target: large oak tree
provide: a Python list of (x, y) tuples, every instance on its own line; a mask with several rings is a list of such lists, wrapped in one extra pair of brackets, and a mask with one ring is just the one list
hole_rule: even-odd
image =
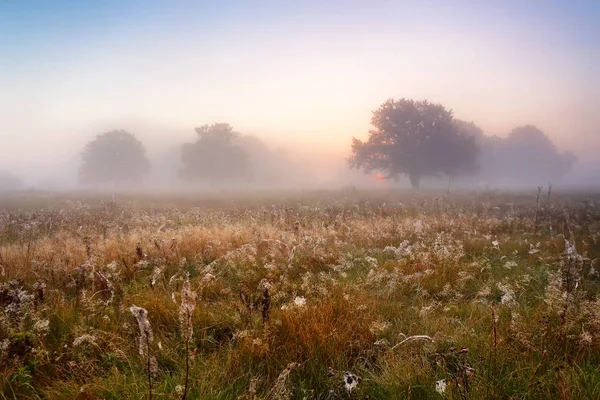
[(474, 138), (465, 134), (453, 121), (452, 112), (441, 105), (423, 101), (416, 101), (403, 98), (399, 100), (389, 99), (373, 112), (371, 123), (373, 127), (369, 132), (369, 139), (364, 142), (353, 137), (352, 154), (349, 160), (351, 167), (362, 169), (367, 173), (378, 171), (386, 178), (397, 179), (404, 175), (408, 176), (413, 188), (419, 188), (422, 178), (445, 175), (451, 178), (463, 173), (471, 172), (477, 170), (477, 156), (478, 148)]

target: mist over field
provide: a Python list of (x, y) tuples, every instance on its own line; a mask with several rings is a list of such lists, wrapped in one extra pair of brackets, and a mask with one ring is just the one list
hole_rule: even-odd
[[(388, 99), (426, 100), (452, 111), (454, 120), (473, 122), (479, 129), (478, 166), (466, 173), (452, 173), (452, 187), (534, 187), (552, 182), (573, 187), (595, 185), (600, 171), (598, 158), (600, 82), (596, 76), (600, 54), (595, 38), (600, 35), (596, 21), (599, 6), (593, 2), (552, 2), (541, 7), (538, 3), (505, 2), (496, 5), (465, 2), (328, 2), (273, 3), (267, 2), (104, 2), (95, 4), (61, 1), (49, 5), (43, 2), (6, 2), (0, 5), (0, 50), (4, 56), (0, 68), (0, 187), (48, 189), (113, 189), (158, 190), (286, 189), (345, 187), (411, 187), (405, 170), (386, 175), (385, 165), (364, 174), (364, 168), (349, 169), (353, 138), (368, 139), (373, 112)], [(231, 179), (182, 179), (182, 145), (196, 140), (195, 128), (216, 123), (230, 124), (249, 159), (243, 174)], [(82, 149), (98, 135), (115, 130), (130, 132), (142, 143), (150, 167), (140, 178), (118, 186), (106, 180), (81, 182)], [(514, 128), (532, 125), (545, 134), (547, 141), (507, 140)], [(448, 171), (442, 169), (423, 177), (422, 187), (448, 187)]]
[(245, 400), (600, 399), (600, 2), (596, 0), (492, 1), (456, 0), (334, 0), (330, 1), (192, 0), (0, 0), (0, 399), (100, 399)]

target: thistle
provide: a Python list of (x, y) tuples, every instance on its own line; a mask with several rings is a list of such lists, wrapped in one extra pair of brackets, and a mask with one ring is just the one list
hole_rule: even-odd
[(183, 389), (182, 400), (186, 399), (188, 389), (189, 373), (189, 346), (193, 333), (192, 315), (196, 305), (196, 294), (191, 289), (189, 279), (186, 279), (181, 290), (181, 300), (179, 312), (179, 316), (181, 331), (183, 337), (185, 341), (185, 349), (186, 369), (184, 391)]
[(137, 320), (140, 332), (139, 343), (139, 354), (147, 360), (147, 372), (149, 391), (149, 399), (152, 400), (152, 378), (151, 380), (152, 373), (156, 371), (156, 359), (150, 355), (150, 345), (153, 340), (153, 334), (148, 317), (148, 313), (146, 309), (132, 305), (129, 309), (136, 319)]

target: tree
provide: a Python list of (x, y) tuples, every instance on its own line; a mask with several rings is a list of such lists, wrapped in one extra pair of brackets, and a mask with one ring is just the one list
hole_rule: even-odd
[(363, 168), (366, 174), (376, 170), (385, 173), (384, 178), (397, 180), (401, 175), (408, 175), (413, 188), (419, 188), (422, 178), (438, 176), (442, 173), (451, 178), (460, 174), (477, 170), (477, 157), (478, 147), (474, 138), (464, 134), (453, 121), (452, 113), (439, 104), (434, 104), (427, 101), (416, 101), (403, 98), (399, 100), (390, 99), (381, 105), (373, 114), (371, 121), (373, 128), (369, 132), (369, 137), (366, 143), (353, 137), (352, 148), (352, 155), (349, 160), (350, 166), (354, 168)]
[(473, 122), (468, 122), (456, 119), (453, 120), (455, 124), (463, 134), (474, 138), (479, 150), (477, 155), (478, 171), (477, 176), (472, 178), (484, 179), (488, 183), (496, 181), (498, 177), (503, 177), (503, 169), (502, 150), (505, 139), (495, 136), (489, 136), (485, 135), (482, 129)]
[(484, 135), (482, 130), (472, 122), (461, 121), (454, 119), (455, 123), (463, 133), (474, 138), (480, 149), (479, 156), (480, 169), (477, 178), (482, 179), (489, 183), (504, 185), (538, 185), (559, 178), (570, 170), (578, 158), (570, 152), (560, 153), (547, 135), (533, 125), (527, 125), (515, 128), (506, 138)]
[(506, 139), (503, 155), (505, 163), (505, 171), (506, 175), (512, 177), (516, 180), (521, 182), (542, 183), (546, 181), (556, 179), (568, 172), (576, 161), (577, 157), (569, 152), (561, 154), (551, 140), (543, 131), (532, 125), (526, 125), (513, 129)]
[(229, 124), (223, 123), (216, 123), (212, 125), (206, 125), (196, 128), (197, 138), (195, 142), (183, 144), (181, 158), (183, 167), (180, 171), (180, 176), (184, 179), (191, 181), (203, 181), (213, 185), (242, 181), (252, 177), (252, 166), (247, 153), (235, 142), (241, 135), (233, 130)]
[(132, 134), (123, 130), (115, 130), (96, 135), (95, 139), (88, 143), (81, 154), (82, 162), (79, 172), (79, 179), (82, 184), (101, 184), (112, 183), (116, 185), (124, 183), (140, 183), (150, 169), (150, 164), (146, 156), (143, 144)]

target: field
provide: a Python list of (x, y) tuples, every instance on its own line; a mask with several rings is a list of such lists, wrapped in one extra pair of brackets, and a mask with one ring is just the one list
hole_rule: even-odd
[(600, 194), (543, 189), (519, 192), (366, 192), (354, 190), (306, 193), (224, 193), (208, 196), (49, 194), (11, 194), (0, 199), (0, 398), (90, 399), (326, 399), (600, 399), (600, 277), (596, 260), (600, 255)]

